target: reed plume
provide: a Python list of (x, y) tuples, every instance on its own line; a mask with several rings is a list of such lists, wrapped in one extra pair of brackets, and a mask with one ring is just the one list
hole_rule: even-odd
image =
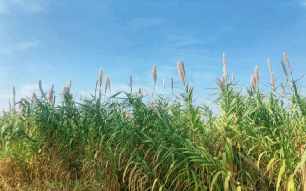
[(171, 78), (171, 83), (172, 93), (173, 91), (173, 75)]
[(184, 80), (185, 82), (185, 71), (184, 62), (185, 61), (181, 60), (181, 67)]
[(101, 67), (99, 74), (99, 82), (100, 88), (101, 88), (103, 77), (102, 69)]
[(166, 86), (165, 78), (163, 78), (163, 82), (164, 92), (165, 90), (165, 84)]
[(132, 75), (130, 75), (130, 81), (131, 93), (132, 91)]
[(9, 101), (9, 109), (8, 110), (10, 115), (12, 112), (12, 108), (10, 102), (10, 98)]
[(69, 91), (71, 88), (71, 79), (69, 82)]
[(150, 99), (148, 102), (151, 106), (155, 113), (160, 117), (160, 116), (159, 112), (155, 109), (154, 105), (150, 102)]
[(41, 92), (43, 97), (46, 98), (43, 91), (42, 87), (41, 80), (39, 80), (39, 88)]
[[(35, 100), (36, 103), (37, 99), (35, 92), (33, 92), (31, 102), (32, 105)], [(19, 105), (19, 107), (20, 107), (20, 106)]]
[(110, 88), (109, 82), (110, 84), (109, 80), (109, 76), (106, 76), (105, 85), (105, 95), (106, 93), (108, 85)]
[(179, 63), (180, 62), (177, 62), (177, 66), (178, 72), (180, 79), (184, 86), (185, 86), (184, 75), (181, 67)]
[(98, 80), (96, 80), (95, 89), (95, 96), (96, 94), (97, 87), (98, 81)]
[(99, 100), (101, 103), (101, 88), (99, 88)]
[(126, 116), (130, 118), (131, 122), (132, 121), (132, 117), (130, 112), (128, 112), (130, 111), (126, 109)]
[(287, 56), (284, 50), (284, 57), (288, 66), (289, 71), (292, 75), (292, 72), (290, 68), (290, 64)]
[(153, 67), (152, 73), (154, 84), (155, 87), (157, 77), (156, 64), (154, 64)]
[(273, 72), (271, 66), (269, 59), (268, 60), (268, 64), (271, 76), (271, 82), (273, 89), (274, 91), (275, 89), (275, 81)]
[(15, 89), (13, 85), (13, 102), (15, 108)]
[(53, 84), (49, 92), (49, 102), (52, 106), (53, 102), (53, 92), (54, 84)]
[(223, 54), (223, 65), (224, 63), (223, 69), (223, 73), (225, 77), (226, 78), (227, 78), (227, 74), (226, 65), (226, 60), (224, 52)]
[(234, 80), (234, 72), (232, 75), (232, 83)]
[(252, 75), (251, 78), (251, 86), (254, 92), (256, 92), (256, 84), (257, 84), (255, 75)]
[[(225, 83), (221, 80), (216, 77), (216, 79), (217, 79), (218, 83), (222, 86), (222, 88), (224, 90), (226, 89)], [(224, 75), (223, 75), (224, 76)], [(223, 78), (224, 78), (224, 77)]]
[(137, 86), (139, 86), (138, 76), (136, 82), (137, 80)]
[(286, 100), (287, 98), (286, 93), (282, 82), (281, 81), (281, 86), (283, 90), (283, 92), (285, 96)]
[(256, 83), (259, 87), (259, 70), (257, 65), (255, 68), (255, 75)]
[(288, 78), (288, 75), (284, 64), (282, 60), (281, 59), (281, 64), (284, 72), (287, 78)]

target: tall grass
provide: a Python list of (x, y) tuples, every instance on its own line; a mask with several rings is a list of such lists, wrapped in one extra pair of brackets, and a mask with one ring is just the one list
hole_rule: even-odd
[[(171, 78), (172, 98), (166, 98), (160, 94), (151, 101), (145, 88), (139, 88), (137, 92), (132, 92), (132, 81), (130, 81), (131, 93), (120, 91), (107, 97), (106, 90), (110, 87), (108, 75), (106, 78), (104, 95), (101, 95), (102, 69), (99, 74), (99, 96), (85, 97), (78, 104), (69, 92), (71, 85), (64, 87), (61, 104), (56, 107), (53, 85), (49, 92), (49, 99), (45, 97), (40, 80), (39, 85), (41, 93), (40, 99), (33, 96), (30, 103), (26, 98), (14, 104), (13, 108), (19, 103), (19, 115), (13, 111), (6, 112), (0, 123), (1, 132), (0, 143), (1, 148), (0, 163), (0, 188), (4, 190), (138, 190), (306, 190), (305, 144), (306, 140), (305, 106), (306, 100), (299, 92), (297, 81), (293, 78), (288, 58), (284, 53), (290, 76), (286, 72), (285, 65), (281, 62), (287, 81), (281, 84), (281, 89), (275, 83), (273, 72), (269, 60), (268, 64), (271, 75), (271, 93), (266, 93), (259, 89), (259, 70), (257, 66), (249, 88), (240, 87), (234, 80), (230, 82), (227, 74), (225, 56), (223, 54), (223, 74), (221, 80), (217, 78), (216, 87), (211, 89), (217, 97), (211, 104), (195, 104), (194, 88), (186, 80), (184, 61), (177, 63), (178, 73), (184, 89), (183, 93), (176, 91), (173, 87), (173, 78)], [(211, 105), (219, 106), (219, 114), (213, 114)], [(152, 73), (155, 87), (157, 73), (155, 64)], [(118, 98), (119, 93), (125, 94), (127, 98)], [(143, 99), (149, 99), (146, 104)], [(105, 98), (102, 103), (101, 96)]]

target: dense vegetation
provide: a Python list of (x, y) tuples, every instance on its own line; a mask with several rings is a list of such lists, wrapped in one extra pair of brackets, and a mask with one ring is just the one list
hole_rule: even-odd
[[(56, 106), (54, 92), (52, 87), (47, 98), (40, 85), (41, 98), (37, 99), (35, 93), (32, 100), (24, 99), (14, 104), (12, 109), (6, 113), (0, 122), (1, 133), (0, 142), (1, 149), (0, 188), (4, 190), (306, 190), (305, 146), (306, 114), (306, 99), (299, 92), (297, 81), (293, 78), (288, 58), (284, 52), (289, 74), (281, 61), (287, 79), (286, 83), (276, 88), (270, 63), (268, 62), (271, 74), (271, 93), (261, 92), (259, 85), (258, 67), (255, 71), (250, 88), (242, 88), (227, 76), (225, 57), (222, 80), (217, 79), (217, 88), (212, 89), (217, 97), (213, 102), (219, 108), (219, 113), (214, 115), (210, 105), (206, 104), (195, 105), (193, 89), (186, 81), (184, 64), (178, 64), (178, 72), (184, 88), (183, 94), (174, 90), (172, 98), (156, 95), (151, 99), (145, 89), (139, 88), (135, 93), (119, 92), (109, 97), (101, 94), (101, 70), (99, 76), (100, 88), (99, 95), (92, 95), (92, 100), (85, 97), (84, 102), (77, 103), (69, 92), (71, 85), (63, 90), (63, 99), (60, 105)], [(156, 66), (153, 70), (154, 85), (156, 81)], [(109, 78), (106, 77), (105, 90), (109, 86)], [(127, 98), (118, 98), (119, 93), (124, 93)], [(14, 108), (19, 103), (19, 112)], [(148, 99), (148, 104), (143, 100)]]

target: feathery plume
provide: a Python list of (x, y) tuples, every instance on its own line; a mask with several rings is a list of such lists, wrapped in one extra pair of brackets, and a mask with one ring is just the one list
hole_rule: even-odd
[(281, 59), (281, 64), (284, 72), (287, 78), (288, 78), (288, 75), (284, 64), (282, 60)]
[[(31, 101), (31, 105), (35, 100), (36, 103), (37, 99), (35, 92), (33, 92)], [(19, 103), (19, 107), (20, 109), (20, 105)]]
[(147, 95), (149, 100), (150, 100), (147, 90), (144, 88), (145, 91)]
[(275, 90), (275, 81), (273, 72), (271, 66), (269, 59), (268, 60), (268, 64), (271, 76), (271, 83), (274, 90)]
[(166, 86), (165, 78), (163, 78), (163, 83), (164, 89), (165, 91), (165, 84)]
[(254, 92), (256, 92), (256, 82), (257, 84), (256, 79), (255, 75), (252, 75), (251, 78), (251, 86)]
[(181, 60), (181, 65), (182, 73), (185, 80), (185, 71), (184, 62), (185, 61)]
[(99, 84), (101, 88), (103, 76), (102, 69), (101, 67), (99, 74)]
[(156, 84), (157, 74), (156, 67), (156, 63), (155, 65), (154, 63), (152, 73), (154, 82), (154, 86)]
[(69, 82), (69, 91), (71, 88), (71, 79)]
[(286, 100), (287, 98), (286, 93), (282, 82), (281, 81), (281, 86), (283, 90)]
[(139, 86), (138, 76), (136, 82), (137, 80), (137, 86)]
[(216, 77), (216, 79), (217, 79), (219, 84), (222, 86), (223, 90), (227, 89), (226, 88), (225, 83), (221, 80)]
[(232, 81), (234, 81), (234, 73), (232, 73)]
[(12, 108), (10, 102), (10, 98), (9, 101), (9, 110), (8, 108), (9, 114), (12, 112)]
[(99, 80), (96, 80), (95, 89), (95, 95), (96, 93), (97, 87), (98, 81)]
[(284, 56), (287, 64), (288, 66), (289, 72), (292, 73), (290, 68), (290, 64), (287, 56), (285, 52), (284, 51)]
[(155, 100), (153, 95), (153, 91), (151, 91), (153, 102), (154, 104)]
[(180, 65), (178, 61), (177, 63), (178, 73), (181, 81), (185, 87), (184, 74), (183, 73)]
[(128, 112), (130, 111), (126, 109), (126, 116), (130, 118), (131, 122), (132, 121), (132, 117), (130, 112)]
[(84, 96), (86, 102), (87, 100), (87, 98), (85, 93), (83, 89), (83, 92)]
[(43, 96), (44, 96), (44, 93), (42, 87), (41, 80), (39, 80), (39, 88)]
[(255, 68), (255, 74), (256, 84), (259, 85), (259, 70), (257, 65)]
[(155, 113), (160, 117), (160, 116), (159, 112), (155, 109), (154, 105), (150, 102), (150, 99), (148, 102), (151, 106)]
[(101, 88), (99, 88), (99, 99), (101, 103)]
[(15, 108), (15, 89), (13, 85), (13, 102)]
[(106, 76), (105, 85), (105, 93), (106, 95), (107, 87), (108, 87), (110, 82), (109, 81), (109, 76)]
[(54, 83), (49, 91), (49, 102), (52, 106), (53, 102), (53, 93)]
[(227, 76), (226, 63), (225, 55), (223, 52), (223, 65), (224, 63), (223, 69), (223, 73), (225, 76), (226, 78)]
[(171, 83), (172, 93), (173, 91), (173, 75), (171, 78)]
[(132, 75), (130, 75), (130, 86), (132, 89)]

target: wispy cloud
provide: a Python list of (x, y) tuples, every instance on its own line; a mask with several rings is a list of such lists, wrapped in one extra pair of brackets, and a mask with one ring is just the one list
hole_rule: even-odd
[(17, 7), (19, 12), (20, 11), (24, 13), (33, 13), (38, 12), (45, 11), (44, 5), (46, 4), (46, 1), (42, 1), (26, 0), (14, 0), (8, 1), (4, 0), (0, 0), (0, 14), (8, 13), (12, 11), (15, 11)]
[(136, 18), (132, 20), (127, 23), (126, 25), (136, 29), (143, 28), (150, 26), (161, 24), (163, 24), (167, 22), (167, 20), (160, 18)]
[(301, 4), (302, 6), (306, 6), (306, 1), (302, 1)]
[(16, 51), (18, 51), (30, 48), (34, 48), (38, 46), (39, 44), (39, 42), (35, 40), (36, 41), (30, 41), (16, 44), (15, 46), (7, 48), (0, 49), (0, 54), (12, 54)]

